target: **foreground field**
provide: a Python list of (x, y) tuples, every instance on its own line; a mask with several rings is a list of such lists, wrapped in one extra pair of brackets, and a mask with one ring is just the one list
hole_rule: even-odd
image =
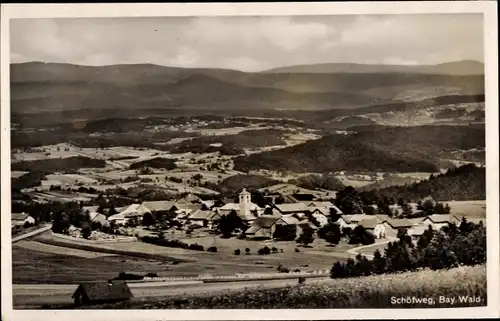
[[(412, 272), (393, 275), (372, 276), (339, 280), (328, 280), (319, 284), (289, 286), (277, 289), (254, 288), (241, 291), (229, 291), (225, 293), (214, 295), (207, 291), (206, 295), (187, 296), (175, 299), (163, 298), (140, 299), (114, 304), (107, 304), (91, 307), (95, 309), (150, 309), (223, 308), (239, 309), (264, 308), (294, 308), (298, 309), (309, 308), (437, 308), (485, 306), (487, 290), (486, 285), (486, 266), (476, 266), (474, 267), (461, 267), (449, 270)], [(408, 298), (428, 299), (419, 303), (398, 304), (393, 298)], [(440, 301), (441, 298), (455, 299), (454, 303)], [(466, 298), (474, 298), (473, 302), (469, 302)]]

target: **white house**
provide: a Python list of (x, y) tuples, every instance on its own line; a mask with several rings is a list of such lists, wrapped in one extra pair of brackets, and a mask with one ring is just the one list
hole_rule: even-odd
[(134, 219), (135, 219), (140, 223), (142, 220), (144, 214), (147, 213), (151, 213), (146, 207), (141, 205), (142, 204), (132, 204), (121, 211), (117, 214), (108, 217), (108, 222), (113, 222), (118, 225), (122, 225), (126, 224), (129, 220)]
[(383, 221), (379, 218), (375, 216), (370, 218), (366, 218), (359, 222), (358, 225), (362, 226), (369, 232), (377, 239), (384, 238), (386, 237), (386, 227)]
[(23, 212), (24, 213), (12, 213), (11, 216), (11, 225), (12, 227), (17, 226), (23, 226), (26, 224), (34, 225), (36, 221), (35, 220), (32, 216)]

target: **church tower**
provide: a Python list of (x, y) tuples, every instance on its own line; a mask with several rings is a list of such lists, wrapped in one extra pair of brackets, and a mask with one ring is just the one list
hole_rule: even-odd
[(239, 214), (240, 216), (245, 217), (249, 215), (250, 213), (251, 198), (251, 194), (244, 188), (240, 194), (239, 195)]

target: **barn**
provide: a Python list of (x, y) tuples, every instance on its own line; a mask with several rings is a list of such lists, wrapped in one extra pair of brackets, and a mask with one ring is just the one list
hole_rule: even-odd
[(82, 305), (86, 305), (102, 303), (115, 302), (128, 300), (133, 297), (132, 292), (125, 281), (111, 281), (105, 282), (81, 283), (72, 296), (75, 305), (79, 306)]

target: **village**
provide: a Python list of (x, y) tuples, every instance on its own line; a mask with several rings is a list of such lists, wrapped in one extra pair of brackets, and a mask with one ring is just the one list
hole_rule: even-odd
[[(472, 202), (450, 202), (454, 206), (445, 214), (434, 213), (427, 214), (415, 202), (408, 205), (412, 218), (401, 218), (378, 211), (376, 205), (370, 205), (373, 209), (372, 213), (345, 213), (322, 193), (299, 188), (290, 184), (278, 184), (260, 190), (267, 204), (262, 207), (253, 202), (249, 191), (243, 189), (236, 199), (205, 200), (193, 194), (188, 194), (176, 200), (154, 201), (146, 201), (117, 208), (104, 208), (100, 206), (81, 206), (80, 212), (83, 212), (83, 222), (79, 222), (74, 225), (60, 215), (55, 217), (52, 226), (53, 231), (60, 234), (66, 234), (76, 239), (87, 239), (91, 240), (112, 239), (118, 236), (141, 237), (161, 234), (176, 237), (195, 239), (199, 236), (208, 234), (228, 238), (236, 235), (239, 239), (254, 240), (285, 240), (310, 245), (320, 232), (327, 233), (332, 225), (338, 226), (340, 236), (350, 237), (353, 231), (361, 230), (369, 235), (365, 245), (397, 239), (398, 233), (405, 232), (416, 241), (429, 227), (438, 230), (449, 224), (459, 225), (464, 216), (461, 205)], [(35, 225), (35, 218), (25, 213), (12, 213), (12, 229), (29, 228)], [(404, 209), (398, 203), (389, 206), (392, 213), (402, 213)], [(221, 222), (231, 217), (229, 232), (224, 231)], [(484, 208), (485, 202), (476, 201), (476, 208)], [(468, 217), (467, 219), (477, 222), (481, 219)], [(423, 202), (434, 202), (431, 198)], [(304, 235), (311, 234), (304, 240)]]

